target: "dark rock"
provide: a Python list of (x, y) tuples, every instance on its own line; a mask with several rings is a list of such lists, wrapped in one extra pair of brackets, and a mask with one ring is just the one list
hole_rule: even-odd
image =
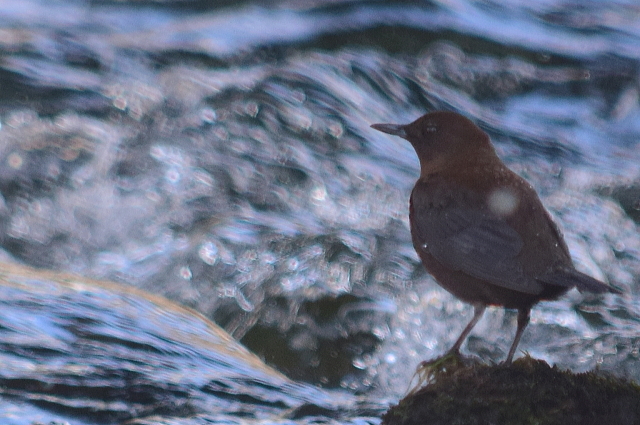
[(413, 391), (383, 416), (383, 425), (488, 424), (539, 424), (640, 424), (640, 385), (596, 372), (578, 374), (549, 366), (546, 362), (526, 356), (517, 360), (511, 365), (488, 365), (477, 363), (465, 366), (456, 355), (452, 361), (446, 357), (421, 366), (419, 373), (429, 375), (429, 384)]

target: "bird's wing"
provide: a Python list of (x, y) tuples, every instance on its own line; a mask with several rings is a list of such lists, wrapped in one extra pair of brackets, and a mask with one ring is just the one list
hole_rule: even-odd
[(521, 292), (533, 294), (539, 294), (543, 289), (542, 283), (526, 276), (523, 270), (518, 256), (523, 246), (523, 241), (520, 235), (509, 225), (505, 219), (488, 211), (450, 200), (447, 205), (436, 208), (413, 202), (413, 230), (420, 245), (417, 249), (424, 249), (444, 265), (472, 276), (486, 281), (494, 285)]

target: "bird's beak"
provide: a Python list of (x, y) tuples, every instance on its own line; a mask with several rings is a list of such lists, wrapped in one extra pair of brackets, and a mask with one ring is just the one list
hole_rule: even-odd
[(389, 134), (401, 137), (406, 139), (407, 135), (405, 129), (405, 125), (389, 124), (374, 124), (370, 126), (379, 131)]

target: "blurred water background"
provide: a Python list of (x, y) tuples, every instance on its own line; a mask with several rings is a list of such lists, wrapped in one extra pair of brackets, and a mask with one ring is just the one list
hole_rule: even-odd
[[(0, 289), (1, 400), (5, 423), (246, 423), (377, 423), (376, 416), (404, 393), (418, 362), (444, 354), (472, 315), (472, 309), (440, 289), (423, 269), (411, 245), (408, 224), (408, 197), (419, 170), (411, 145), (368, 128), (372, 122), (410, 122), (429, 110), (452, 109), (473, 119), (492, 136), (501, 158), (535, 187), (561, 227), (580, 270), (618, 286), (626, 295), (595, 297), (573, 291), (560, 300), (537, 305), (518, 349), (564, 368), (581, 371), (597, 368), (640, 381), (640, 305), (636, 297), (640, 278), (640, 6), (634, 1), (464, 1), (277, 1), (262, 2), (20, 0), (0, 2), (0, 255), (4, 277)], [(462, 352), (496, 362), (504, 359), (515, 330), (515, 312), (491, 308), (476, 328)], [(224, 374), (216, 357), (231, 340), (206, 344), (211, 335), (205, 317), (216, 323), (285, 378), (239, 348), (238, 360), (225, 351)], [(22, 270), (13, 263), (122, 283), (118, 286)], [(175, 311), (179, 307), (125, 288), (138, 288), (194, 310)]]

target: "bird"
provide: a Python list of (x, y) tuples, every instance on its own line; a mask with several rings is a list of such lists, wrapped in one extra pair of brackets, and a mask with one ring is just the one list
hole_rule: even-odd
[(437, 111), (428, 113), (408, 124), (372, 124), (373, 129), (405, 139), (411, 143), (420, 161), (420, 175), (411, 193), (409, 205), (410, 231), (413, 245), (423, 264), (439, 285), (456, 297), (474, 307), (473, 317), (448, 352), (458, 354), (464, 341), (485, 312), (487, 305), (518, 310), (516, 332), (505, 362), (510, 365), (523, 333), (529, 322), (531, 308), (540, 301), (557, 299), (572, 288), (593, 293), (621, 293), (618, 290), (576, 269), (562, 234), (543, 205), (532, 185), (507, 167), (496, 153), (488, 134), (463, 115), (450, 111)]

